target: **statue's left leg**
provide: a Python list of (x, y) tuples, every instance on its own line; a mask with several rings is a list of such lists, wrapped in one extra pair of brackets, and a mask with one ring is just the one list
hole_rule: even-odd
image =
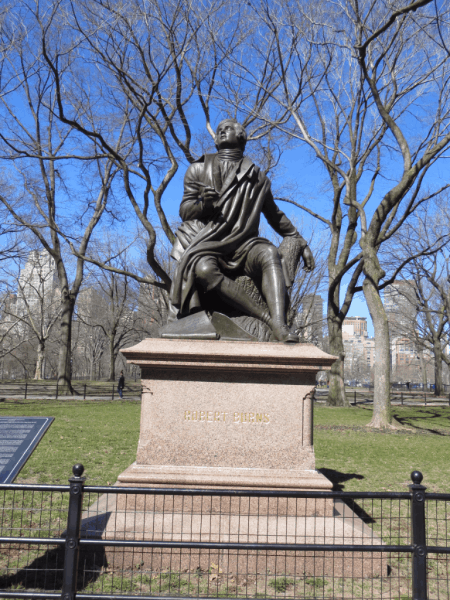
[(261, 275), (261, 289), (265, 300), (268, 306), (271, 318), (269, 324), (272, 330), (274, 337), (279, 341), (290, 343), (300, 342), (298, 336), (287, 327), (286, 318), (286, 286), (280, 258), (276, 247), (271, 244), (259, 243), (252, 247), (248, 254), (245, 269), (251, 277), (258, 273)]

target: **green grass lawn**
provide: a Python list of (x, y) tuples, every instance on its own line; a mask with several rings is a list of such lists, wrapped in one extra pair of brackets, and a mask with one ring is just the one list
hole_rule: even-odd
[(72, 473), (72, 465), (78, 462), (83, 463), (89, 485), (101, 485), (114, 484), (119, 474), (135, 460), (139, 433), (140, 403), (112, 401), (99, 402), (78, 400), (73, 402), (43, 401), (29, 401), (5, 403), (0, 403), (0, 416), (52, 416), (55, 420), (20, 473), (16, 481), (65, 484)]
[(420, 470), (424, 476), (423, 484), (432, 492), (450, 492), (450, 407), (413, 407), (401, 406), (393, 408), (395, 417), (407, 429), (396, 431), (375, 431), (365, 427), (372, 417), (372, 407), (348, 408), (315, 407), (315, 421), (314, 442), (316, 458), (316, 467), (346, 491), (406, 491), (412, 469)]
[[(381, 432), (365, 428), (371, 417), (371, 408), (331, 408), (316, 405), (314, 440), (317, 467), (345, 491), (405, 491), (412, 470), (419, 469), (424, 475), (424, 483), (431, 491), (450, 492), (450, 407), (395, 407), (394, 412), (396, 417), (408, 430)], [(16, 480), (41, 483), (66, 483), (74, 463), (81, 462), (85, 465), (85, 472), (91, 485), (113, 484), (119, 474), (135, 460), (139, 433), (140, 404), (136, 402), (98, 402), (77, 400), (73, 402), (41, 401), (30, 401), (0, 403), (0, 416), (54, 416), (55, 420)]]

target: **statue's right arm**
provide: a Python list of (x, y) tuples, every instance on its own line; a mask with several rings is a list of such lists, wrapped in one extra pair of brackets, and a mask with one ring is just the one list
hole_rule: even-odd
[(200, 194), (200, 188), (202, 184), (204, 173), (204, 163), (197, 162), (190, 165), (186, 172), (184, 180), (184, 191), (179, 213), (183, 221), (198, 219), (202, 220), (208, 217), (211, 209), (209, 205), (205, 205), (204, 200), (199, 200)]

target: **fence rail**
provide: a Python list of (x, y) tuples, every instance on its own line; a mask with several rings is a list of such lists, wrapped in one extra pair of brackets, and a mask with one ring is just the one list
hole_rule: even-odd
[[(42, 398), (55, 399), (60, 399), (68, 396), (63, 394), (57, 383), (53, 381), (25, 381), (16, 383), (12, 382), (0, 382), (0, 399), (9, 398), (38, 399)], [(79, 399), (94, 398), (119, 400), (120, 398), (118, 391), (117, 382), (100, 382), (96, 383), (72, 381), (72, 385), (74, 392), (72, 399)], [(141, 385), (140, 380), (136, 382), (132, 381), (127, 383), (123, 392), (124, 397), (130, 399), (140, 398), (141, 390)]]
[[(57, 383), (53, 381), (36, 381), (32, 380), (19, 382), (0, 382), (0, 400), (5, 399), (59, 399), (68, 397), (62, 395)], [(74, 400), (90, 398), (120, 400), (116, 382), (90, 382), (73, 381), (74, 396), (69, 397)], [(436, 398), (431, 390), (415, 390), (409, 391), (395, 388), (391, 390), (391, 402), (395, 405), (426, 405), (431, 404), (450, 405), (450, 394)], [(346, 389), (346, 394), (350, 403), (354, 404), (369, 403), (373, 402), (373, 390), (369, 388)], [(136, 382), (128, 381), (122, 396), (126, 399), (140, 400), (141, 384), (139, 380)], [(328, 395), (328, 389), (319, 387), (315, 391), (315, 400), (319, 402), (326, 402)]]
[[(450, 405), (450, 393), (444, 396), (436, 397), (432, 391), (428, 390), (418, 390), (408, 391), (393, 389), (390, 394), (390, 400), (393, 405), (438, 405)], [(372, 389), (361, 388), (355, 389), (350, 389), (346, 388), (346, 396), (349, 402), (353, 404), (369, 403), (373, 402), (374, 393)], [(328, 390), (325, 388), (317, 388), (315, 392), (315, 400), (321, 402), (326, 402), (328, 395)]]
[(76, 465), (68, 486), (21, 484), (0, 485), (0, 594), (0, 598), (73, 598), (130, 600), (134, 598), (292, 598), (425, 600), (450, 598), (450, 553), (448, 514), (450, 494), (427, 493), (420, 472), (412, 472), (412, 483), (406, 492), (321, 492), (317, 491), (153, 488), (85, 485), (82, 465)]

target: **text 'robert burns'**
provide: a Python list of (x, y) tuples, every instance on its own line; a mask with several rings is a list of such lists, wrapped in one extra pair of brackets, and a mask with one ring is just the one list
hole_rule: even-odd
[(208, 411), (192, 411), (186, 410), (184, 413), (184, 421), (207, 422), (230, 422), (238, 424), (267, 424), (271, 421), (269, 415), (265, 413), (253, 412), (236, 412)]

